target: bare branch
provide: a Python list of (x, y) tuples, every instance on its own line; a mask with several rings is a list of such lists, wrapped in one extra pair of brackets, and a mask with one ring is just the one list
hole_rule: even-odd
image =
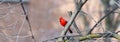
[(104, 16), (96, 23), (88, 33), (88, 34), (92, 34), (91, 33), (98, 24), (105, 18), (113, 13), (117, 8), (114, 9)]
[[(82, 35), (82, 33), (79, 29), (75, 22), (75, 21), (74, 19), (73, 26), (74, 26), (76, 30), (79, 35)], [(69, 16), (71, 17), (72, 15), (72, 11), (68, 11)]]
[(65, 35), (66, 30), (67, 32), (68, 27), (70, 27), (73, 22), (80, 11), (82, 7), (87, 1), (87, 0), (81, 5), (81, 6), (78, 11), (74, 13), (71, 17), (71, 18), (66, 25), (65, 28), (61, 34), (62, 35), (60, 36)]
[(31, 32), (33, 42), (35, 42), (35, 39), (33, 33), (31, 26), (29, 19), (29, 18), (26, 11), (22, 2), (22, 0), (20, 0), (20, 3), (25, 16), (26, 21), (27, 20), (30, 30), (30, 34)]
[[(93, 33), (95, 34), (90, 34), (83, 36), (78, 35), (66, 36), (62, 36), (51, 39), (44, 41), (45, 42), (52, 40), (54, 40), (65, 37), (76, 37), (76, 40), (78, 40), (82, 41), (90, 39), (99, 38), (103, 37), (104, 38), (108, 37), (109, 34), (109, 38), (115, 38), (119, 40), (120, 40), (120, 35), (119, 35), (115, 33)], [(68, 39), (60, 41), (61, 42), (65, 41), (69, 41), (71, 40)], [(58, 42), (57, 40), (56, 42)], [(107, 34), (107, 35), (106, 36), (106, 34)]]
[[(62, 36), (67, 35), (64, 33), (66, 33), (68, 29), (72, 24), (75, 19), (80, 11), (82, 7), (87, 1), (88, 0), (85, 0), (85, 2), (81, 4), (81, 5), (77, 11), (71, 16), (71, 18), (66, 25), (60, 36)], [(63, 38), (60, 39), (60, 40), (61, 41)]]

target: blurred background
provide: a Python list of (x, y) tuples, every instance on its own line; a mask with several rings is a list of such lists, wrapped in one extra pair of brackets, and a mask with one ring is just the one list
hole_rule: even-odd
[[(64, 27), (60, 25), (59, 20), (60, 17), (62, 17), (66, 19), (67, 20), (71, 19), (70, 18), (68, 12), (69, 11), (75, 12), (76, 10), (76, 6), (74, 0), (24, 0), (22, 1), (26, 3), (23, 3), (26, 10), (27, 14), (29, 18), (30, 23), (33, 33), (36, 42), (40, 42), (44, 41), (48, 39), (53, 39), (51, 38), (59, 37), (61, 32), (64, 28)], [(21, 6), (19, 2), (19, 0), (15, 1), (16, 0), (8, 0), (8, 2), (5, 1), (7, 0), (0, 0), (0, 42), (33, 42), (32, 39), (30, 31), (30, 28), (26, 19), (23, 11)], [(84, 36), (88, 31), (88, 29), (89, 31), (91, 27), (92, 28), (97, 21), (104, 16), (104, 6), (101, 2), (100, 0), (88, 0), (86, 4), (83, 6), (82, 11), (83, 11), (88, 15), (78, 15), (75, 21), (76, 21), (76, 23), (80, 30), (83, 34)], [(105, 20), (101, 22), (93, 32), (94, 33), (101, 33), (105, 31), (105, 29), (104, 31), (106, 25), (105, 24)], [(78, 34), (72, 25), (71, 28), (74, 31), (73, 36), (74, 35)], [(116, 16), (115, 14), (115, 21), (119, 19), (117, 19), (116, 18), (120, 17), (119, 16), (119, 14), (117, 14)], [(119, 31), (120, 26), (118, 23), (117, 29), (114, 31)], [(72, 35), (73, 34), (68, 33), (68, 35)]]

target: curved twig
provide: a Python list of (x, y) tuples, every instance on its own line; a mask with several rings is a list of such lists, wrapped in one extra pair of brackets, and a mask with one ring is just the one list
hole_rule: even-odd
[(114, 9), (104, 16), (91, 28), (93, 29), (89, 29), (91, 30), (86, 34), (91, 34), (91, 33), (98, 24), (105, 18), (110, 15), (112, 14), (110, 13), (112, 13), (118, 8), (116, 8)]

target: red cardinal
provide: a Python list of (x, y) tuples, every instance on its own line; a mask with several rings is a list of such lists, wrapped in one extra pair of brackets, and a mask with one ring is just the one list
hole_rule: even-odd
[[(60, 17), (60, 24), (65, 27), (65, 26), (67, 23), (67, 21), (62, 17)], [(70, 33), (73, 33), (71, 29), (70, 28), (68, 29)]]

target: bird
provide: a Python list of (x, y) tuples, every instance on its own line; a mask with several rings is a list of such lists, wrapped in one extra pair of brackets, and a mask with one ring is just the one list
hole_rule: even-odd
[[(66, 20), (62, 17), (60, 17), (59, 20), (60, 24), (64, 27), (65, 27), (68, 21)], [(70, 33), (74, 33), (73, 32), (69, 27), (67, 31), (69, 31)]]

